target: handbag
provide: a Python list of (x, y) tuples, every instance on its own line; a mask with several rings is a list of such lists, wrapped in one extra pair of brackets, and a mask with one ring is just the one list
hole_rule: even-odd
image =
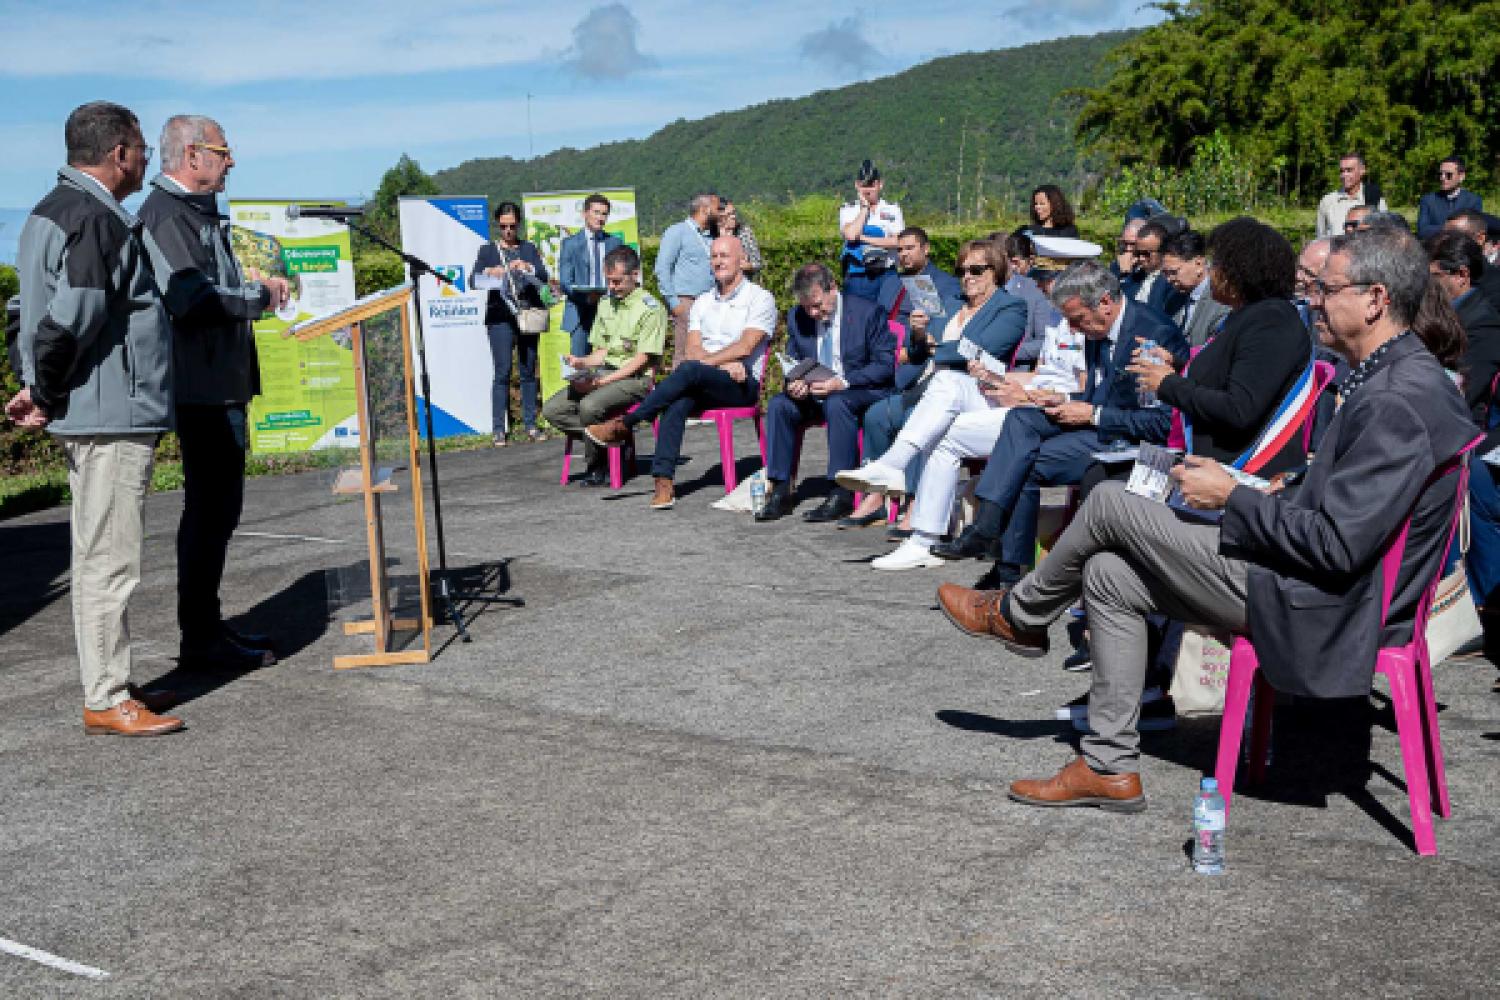
[[(1439, 582), (1429, 612), (1425, 635), (1430, 664), (1437, 664), (1450, 657), (1462, 647), (1482, 636), (1483, 630), (1469, 586), (1464, 558), (1460, 558), (1452, 571)], [(1461, 554), (1466, 555), (1469, 547), (1469, 503), (1466, 495), (1458, 526), (1458, 540)]]
[(1230, 663), (1230, 647), (1219, 634), (1196, 625), (1184, 624), (1169, 692), (1178, 716), (1219, 715), (1223, 713)]
[(521, 294), (516, 285), (513, 272), (509, 268), (504, 250), (499, 250), (502, 265), (505, 269), (511, 293), (511, 299), (517, 327), (520, 333), (531, 335), (547, 332), (550, 324), (550, 311), (542, 307), (521, 305)]

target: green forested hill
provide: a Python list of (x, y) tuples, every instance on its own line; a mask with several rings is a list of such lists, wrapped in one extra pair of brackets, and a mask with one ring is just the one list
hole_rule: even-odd
[(1001, 205), (1020, 209), (1033, 186), (1053, 180), (1072, 193), (1083, 177), (1073, 140), (1074, 102), (1058, 97), (1067, 88), (1100, 84), (1104, 78), (1103, 56), (1131, 35), (1119, 32), (1055, 40), (1018, 48), (940, 58), (896, 75), (795, 99), (776, 101), (695, 121), (676, 121), (645, 139), (612, 143), (584, 150), (562, 149), (532, 161), (501, 158), (472, 160), (433, 175), (443, 193), (515, 198), (520, 192), (633, 184), (639, 193), (642, 230), (654, 234), (678, 218), (692, 192), (705, 186), (740, 200), (777, 200), (814, 193), (848, 195), (853, 170), (866, 156), (875, 160), (907, 212), (926, 210), (973, 215), (982, 201), (992, 212)]

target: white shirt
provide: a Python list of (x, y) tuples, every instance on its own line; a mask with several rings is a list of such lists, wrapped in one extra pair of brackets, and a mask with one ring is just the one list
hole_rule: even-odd
[(841, 293), (836, 293), (836, 306), (832, 316), (828, 322), (820, 324), (818, 337), (817, 356), (820, 361), (826, 364), (837, 374), (840, 379), (844, 379), (844, 365), (841, 355), (839, 333), (841, 326), (843, 297)]
[(85, 171), (79, 170), (78, 174), (90, 181), (105, 195), (109, 202), (116, 204), (120, 204), (111, 191), (106, 187), (102, 181)]
[[(871, 211), (865, 225), (881, 228), (884, 236), (891, 237), (897, 236), (905, 227), (902, 211), (899, 206), (881, 199)], [(843, 228), (859, 214), (860, 204), (842, 204), (839, 214), (839, 227), (842, 234)]]
[(1052, 390), (1072, 394), (1079, 392), (1087, 369), (1085, 351), (1086, 338), (1072, 330), (1064, 318), (1046, 328), (1042, 347), (1030, 386), (1034, 388)]
[(1155, 271), (1146, 276), (1134, 297), (1135, 301), (1143, 304), (1147, 303), (1153, 286), (1160, 276), (1160, 271)]
[(776, 328), (778, 312), (772, 293), (747, 279), (742, 279), (730, 296), (722, 297), (716, 285), (713, 291), (695, 299), (689, 314), (688, 328), (699, 333), (704, 352), (710, 354), (721, 350), (738, 341), (747, 328), (763, 331), (766, 335), (757, 349), (743, 360), (757, 382), (762, 379), (769, 341)]
[[(1317, 221), (1316, 232), (1317, 237), (1339, 236), (1344, 235), (1344, 226), (1348, 212), (1351, 208), (1365, 204), (1363, 182), (1361, 182), (1358, 194), (1353, 197), (1341, 189), (1329, 193), (1321, 199), (1316, 217)], [(1385, 211), (1387, 207), (1384, 197), (1376, 208), (1380, 211)]]

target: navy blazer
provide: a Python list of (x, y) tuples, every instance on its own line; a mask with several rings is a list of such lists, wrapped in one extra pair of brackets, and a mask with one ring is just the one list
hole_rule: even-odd
[[(886, 388), (894, 385), (895, 353), (895, 338), (889, 327), (885, 310), (867, 299), (841, 292), (841, 314), (839, 336), (840, 357), (844, 368), (844, 380), (850, 388)], [(789, 313), (787, 355), (794, 360), (815, 359), (818, 355), (818, 325), (799, 305)]]
[[(560, 245), (558, 259), (558, 281), (567, 298), (563, 321), (563, 329), (569, 332), (578, 329), (581, 323), (579, 304), (586, 304), (586, 295), (574, 295), (573, 287), (588, 284), (591, 270), (587, 240), (589, 232), (586, 228), (563, 239)], [(604, 232), (603, 256), (624, 244), (623, 239), (616, 234)], [(599, 284), (605, 282), (601, 271)]]
[[(1237, 486), (1229, 496), (1221, 525), (1220, 552), (1249, 562), (1247, 611), (1250, 635), (1263, 673), (1277, 691), (1320, 698), (1365, 696), (1369, 693), (1379, 647), (1409, 642), (1420, 595), (1437, 572), (1449, 534), (1456, 497), (1456, 475), (1427, 487), (1427, 478), (1477, 434), (1463, 400), (1443, 368), (1414, 335), (1392, 343), (1363, 387), (1347, 399), (1328, 429), (1300, 488), (1276, 496)], [(1380, 624), (1383, 578), (1379, 557), (1409, 512), (1412, 522), (1384, 630)]]
[(1085, 347), (1086, 369), (1085, 391), (1072, 397), (1101, 407), (1098, 429), (1101, 436), (1127, 438), (1134, 441), (1164, 442), (1170, 430), (1171, 421), (1170, 410), (1163, 406), (1143, 408), (1139, 406), (1137, 378), (1126, 370), (1139, 339), (1150, 339), (1170, 351), (1180, 365), (1189, 357), (1190, 350), (1180, 330), (1167, 316), (1132, 299), (1125, 299), (1121, 331), (1112, 352), (1104, 350), (1109, 345), (1106, 339), (1088, 340)]
[[(537, 248), (532, 242), (522, 240), (517, 248), (505, 252), (507, 260), (522, 259), (534, 267), (534, 275), (515, 274), (515, 287), (522, 307), (543, 307), (540, 291), (541, 287), (549, 281), (549, 274)], [(499, 290), (491, 289), (488, 293), (484, 321), (488, 326), (512, 320), (511, 311)], [(501, 265), (501, 255), (496, 243), (491, 239), (480, 246), (471, 276), (481, 274), (488, 268)]]
[[(931, 359), (940, 367), (965, 368), (968, 363), (958, 349), (959, 340), (967, 340), (982, 348), (995, 358), (1009, 366), (1018, 347), (1025, 335), (1029, 310), (1022, 299), (997, 289), (967, 322), (960, 338), (946, 342), (941, 341), (943, 331), (957, 314), (956, 308), (947, 316), (934, 320), (928, 332), (940, 341), (930, 352)], [(914, 363), (924, 362), (929, 355), (928, 349), (918, 344), (908, 344), (908, 359)]]

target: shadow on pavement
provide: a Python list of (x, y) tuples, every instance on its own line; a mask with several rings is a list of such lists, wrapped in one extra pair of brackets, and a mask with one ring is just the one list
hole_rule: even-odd
[[(71, 547), (69, 521), (6, 527), (0, 531), (0, 551), (4, 551), (5, 565), (13, 571), (0, 575), (0, 636), (23, 624), (68, 592), (69, 582), (68, 575)], [(14, 571), (22, 567), (26, 568), (24, 573)]]

